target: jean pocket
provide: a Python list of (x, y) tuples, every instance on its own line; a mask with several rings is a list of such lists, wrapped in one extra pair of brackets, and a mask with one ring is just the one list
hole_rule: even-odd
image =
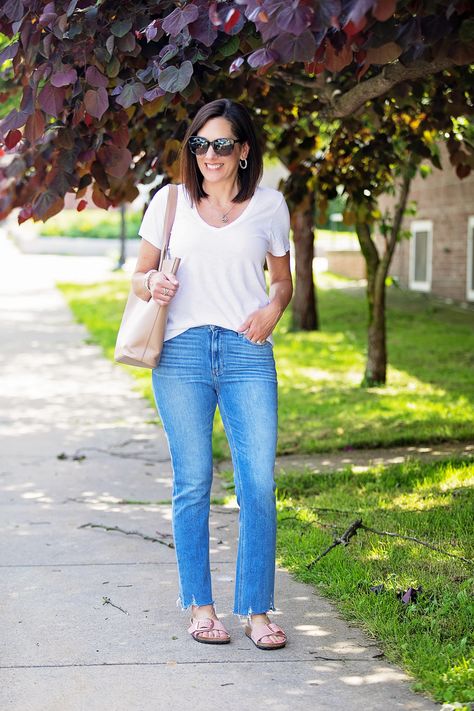
[(240, 332), (238, 332), (239, 337), (245, 342), (243, 343), (245, 343), (260, 349), (270, 346), (271, 347), (272, 345), (270, 341), (266, 340), (263, 343), (250, 340), (244, 333)]

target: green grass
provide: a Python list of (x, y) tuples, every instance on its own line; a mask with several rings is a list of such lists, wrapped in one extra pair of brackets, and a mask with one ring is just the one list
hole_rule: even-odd
[[(351, 288), (342, 280), (325, 276), (320, 278), (319, 296), (321, 331), (292, 333), (288, 331), (289, 317), (285, 315), (275, 333), (275, 354), (279, 375), (279, 453), (311, 453), (347, 448), (376, 447), (457, 439), (474, 439), (474, 312), (435, 303), (420, 295), (403, 292), (392, 285), (388, 290), (388, 337), (389, 365), (387, 386), (367, 389), (360, 387), (365, 364), (366, 336), (366, 303), (363, 289)], [(92, 341), (99, 343), (108, 357), (112, 358), (116, 334), (128, 288), (128, 281), (118, 276), (108, 282), (96, 285), (60, 285), (77, 318), (87, 326)], [(220, 419), (217, 414), (214, 442), (214, 455), (220, 459), (228, 457), (228, 448)], [(149, 370), (129, 369), (136, 376), (138, 389), (153, 403)]]
[[(277, 550), (279, 562), (300, 580), (316, 587), (318, 592), (332, 599), (346, 618), (355, 622), (380, 644), (386, 658), (402, 666), (416, 678), (414, 689), (430, 693), (438, 701), (474, 701), (474, 563), (468, 564), (413, 542), (359, 530), (346, 547), (337, 546), (315, 564), (310, 564), (358, 517), (366, 525), (376, 530), (415, 537), (454, 555), (474, 560), (474, 461), (467, 459), (452, 459), (432, 464), (410, 461), (403, 464), (362, 469), (356, 467), (337, 472), (319, 474), (288, 471), (277, 476), (278, 534)], [(415, 601), (406, 605), (396, 595), (409, 587), (422, 588)], [(227, 482), (232, 482), (233, 475), (230, 471), (220, 473)], [(379, 595), (369, 588), (384, 585)]]
[[(89, 208), (79, 213), (73, 210), (65, 210), (50, 219), (39, 228), (39, 234), (43, 236), (61, 236), (112, 239), (118, 239), (120, 235), (121, 216), (119, 210), (107, 212), (101, 209)], [(128, 238), (137, 238), (142, 216), (140, 212), (127, 211), (126, 216), (126, 233)]]

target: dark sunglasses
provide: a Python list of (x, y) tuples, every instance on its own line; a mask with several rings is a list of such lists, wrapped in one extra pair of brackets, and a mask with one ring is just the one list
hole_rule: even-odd
[(195, 155), (201, 156), (207, 153), (210, 145), (211, 145), (216, 155), (223, 156), (229, 156), (233, 151), (235, 143), (240, 143), (241, 141), (237, 139), (225, 138), (219, 138), (211, 141), (199, 136), (191, 136), (188, 140), (188, 145), (191, 152)]

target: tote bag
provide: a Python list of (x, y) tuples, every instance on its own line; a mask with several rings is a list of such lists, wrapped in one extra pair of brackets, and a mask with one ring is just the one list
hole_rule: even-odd
[[(116, 362), (134, 366), (152, 369), (158, 365), (162, 349), (167, 318), (168, 306), (159, 305), (151, 297), (146, 301), (137, 296), (131, 286), (121, 323), (117, 336), (114, 357)], [(170, 185), (164, 222), (163, 243), (158, 266), (158, 270), (176, 274), (180, 262), (179, 258), (172, 259), (166, 258), (171, 231), (175, 216), (177, 200), (177, 185)]]

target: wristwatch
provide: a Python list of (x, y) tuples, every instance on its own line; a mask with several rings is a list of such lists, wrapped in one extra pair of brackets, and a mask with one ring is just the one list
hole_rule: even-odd
[(151, 293), (152, 293), (150, 287), (150, 279), (152, 275), (152, 274), (157, 273), (157, 269), (150, 269), (145, 275), (143, 285), (144, 283), (144, 288)]

